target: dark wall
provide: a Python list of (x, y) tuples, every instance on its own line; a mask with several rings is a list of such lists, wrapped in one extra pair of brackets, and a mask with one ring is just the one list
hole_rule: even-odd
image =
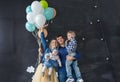
[[(47, 0), (50, 6), (56, 8), (57, 12), (57, 16), (56, 17), (51, 23), (48, 28), (49, 35), (48, 36), (48, 41), (52, 38), (54, 38), (56, 34), (63, 34), (65, 35), (68, 30), (73, 30), (76, 32), (77, 36), (78, 44), (78, 48), (82, 54), (79, 62), (79, 66), (81, 70), (83, 78), (84, 78), (85, 82), (119, 82), (120, 80), (120, 63), (119, 65), (120, 59), (120, 31), (120, 4), (119, 6), (120, 1), (118, 0)], [(30, 74), (26, 72), (27, 67), (31, 65), (35, 66), (35, 64), (37, 60), (37, 52), (38, 46), (36, 40), (25, 28), (26, 19), (26, 15), (25, 10), (27, 6), (31, 4), (33, 0), (15, 0), (9, 1), (1, 0), (0, 3), (0, 82), (30, 82), (33, 74)]]

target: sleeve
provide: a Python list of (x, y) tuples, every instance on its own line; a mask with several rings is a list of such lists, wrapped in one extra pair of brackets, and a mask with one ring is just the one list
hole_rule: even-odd
[(76, 55), (73, 57), (77, 60), (79, 60), (81, 55), (80, 52), (79, 53), (76, 49)]
[(68, 44), (67, 46), (66, 44), (66, 48), (68, 52), (75, 52), (77, 47), (77, 41), (75, 39), (71, 39), (69, 43)]
[(41, 37), (41, 42), (44, 50), (45, 52), (47, 48), (48, 48), (46, 40), (43, 32), (42, 31), (40, 35)]

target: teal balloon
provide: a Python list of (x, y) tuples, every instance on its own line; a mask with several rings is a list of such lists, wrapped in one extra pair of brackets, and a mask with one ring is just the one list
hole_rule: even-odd
[(46, 20), (51, 20), (54, 16), (54, 9), (50, 7), (46, 8), (44, 12), (44, 16), (46, 17)]
[(30, 5), (26, 7), (26, 13), (29, 14), (27, 13), (32, 12), (31, 6)]
[(35, 31), (35, 27), (36, 29), (35, 25), (28, 22), (26, 22), (25, 26), (27, 31), (31, 32)]

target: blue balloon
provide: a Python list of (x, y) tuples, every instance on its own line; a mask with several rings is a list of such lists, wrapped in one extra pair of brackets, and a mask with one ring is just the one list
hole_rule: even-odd
[(54, 16), (54, 9), (50, 7), (46, 8), (44, 12), (44, 16), (46, 17), (46, 20), (51, 20)]
[(35, 27), (36, 29), (35, 25), (28, 22), (26, 22), (25, 26), (27, 31), (31, 32), (35, 31)]
[(27, 13), (32, 12), (31, 6), (30, 5), (26, 7), (26, 13), (29, 14)]

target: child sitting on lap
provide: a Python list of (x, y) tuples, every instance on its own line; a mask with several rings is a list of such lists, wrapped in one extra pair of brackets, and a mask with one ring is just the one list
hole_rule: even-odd
[[(44, 75), (44, 73), (46, 69), (49, 69), (48, 75), (48, 79), (51, 80), (51, 75), (53, 67), (56, 68), (57, 68), (59, 64), (60, 68), (62, 66), (61, 63), (60, 59), (58, 55), (58, 50), (57, 49), (53, 49), (51, 54), (51, 51), (50, 53), (46, 53), (45, 55), (43, 67), (42, 72), (43, 77)], [(57, 73), (57, 75), (58, 75), (58, 74)]]

